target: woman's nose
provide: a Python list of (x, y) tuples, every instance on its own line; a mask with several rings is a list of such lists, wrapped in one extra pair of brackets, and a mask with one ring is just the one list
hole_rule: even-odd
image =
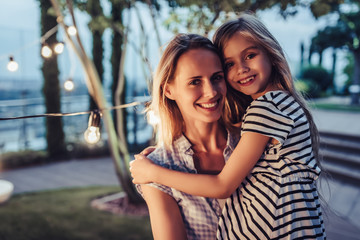
[(212, 97), (216, 95), (217, 93), (216, 85), (215, 87), (214, 84), (210, 81), (204, 84), (204, 95), (208, 97)]

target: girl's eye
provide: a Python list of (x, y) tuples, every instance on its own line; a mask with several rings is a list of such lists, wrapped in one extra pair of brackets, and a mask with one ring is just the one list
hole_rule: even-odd
[(247, 60), (252, 59), (257, 55), (254, 53), (250, 53), (252, 54), (248, 54), (245, 58)]
[(228, 70), (234, 65), (232, 62), (227, 62), (229, 63), (225, 63), (225, 69)]

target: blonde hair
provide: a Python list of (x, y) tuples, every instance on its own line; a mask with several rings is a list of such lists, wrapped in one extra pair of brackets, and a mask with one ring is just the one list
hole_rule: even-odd
[(169, 84), (174, 80), (177, 66), (178, 60), (183, 54), (193, 49), (205, 49), (214, 52), (220, 57), (218, 50), (208, 38), (195, 34), (178, 34), (170, 41), (165, 49), (154, 74), (152, 86), (152, 99), (146, 109), (148, 119), (154, 115), (160, 120), (154, 124), (155, 132), (157, 132), (157, 138), (158, 144), (162, 144), (167, 147), (178, 137), (181, 135), (185, 127), (182, 115), (175, 101), (170, 99), (165, 96), (165, 90), (168, 84)]
[[(275, 86), (290, 93), (300, 105), (303, 109), (309, 122), (314, 155), (320, 168), (319, 147), (319, 134), (309, 109), (302, 95), (295, 89), (292, 75), (284, 53), (280, 45), (273, 35), (268, 30), (264, 24), (254, 16), (243, 12), (238, 19), (227, 22), (218, 28), (213, 38), (214, 45), (222, 52), (221, 58), (224, 59), (223, 52), (226, 45), (229, 40), (235, 33), (239, 33), (248, 40), (263, 48), (267, 54), (272, 65), (272, 76), (270, 78)], [(228, 112), (228, 117), (223, 120), (228, 124), (234, 124), (238, 119), (237, 115), (242, 112), (244, 107), (243, 98), (239, 95), (234, 95), (235, 90), (228, 84), (228, 95), (233, 95), (228, 98), (236, 101), (231, 105), (225, 105), (225, 111)], [(241, 103), (237, 100), (240, 96)]]

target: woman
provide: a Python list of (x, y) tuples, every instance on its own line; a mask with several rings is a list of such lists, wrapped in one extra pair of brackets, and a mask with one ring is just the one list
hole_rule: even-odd
[[(152, 100), (146, 111), (154, 113), (161, 119), (156, 127), (158, 134), (158, 148), (147, 157), (157, 164), (167, 168), (185, 172), (194, 173), (216, 174), (220, 172), (238, 140), (238, 136), (230, 136), (221, 120), (226, 98), (226, 86), (222, 64), (217, 50), (207, 38), (193, 34), (179, 34), (171, 41), (166, 48), (155, 73), (152, 89)], [(220, 200), (193, 196), (159, 184), (137, 185), (148, 206), (154, 239), (215, 239), (218, 222), (221, 211)]]

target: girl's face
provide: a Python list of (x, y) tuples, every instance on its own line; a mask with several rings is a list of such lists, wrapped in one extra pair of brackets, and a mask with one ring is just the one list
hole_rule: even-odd
[(270, 78), (272, 66), (269, 58), (264, 49), (243, 37), (238, 31), (229, 39), (224, 49), (225, 67), (227, 74), (227, 80), (234, 89), (252, 97), (254, 100), (273, 88), (270, 82)]
[(176, 69), (174, 81), (167, 85), (165, 92), (166, 96), (176, 102), (186, 123), (190, 123), (192, 124), (196, 121), (200, 121), (210, 123), (218, 121), (222, 114), (226, 92), (226, 86), (221, 62), (218, 55), (209, 50), (203, 49), (193, 49), (186, 52), (179, 58)]

